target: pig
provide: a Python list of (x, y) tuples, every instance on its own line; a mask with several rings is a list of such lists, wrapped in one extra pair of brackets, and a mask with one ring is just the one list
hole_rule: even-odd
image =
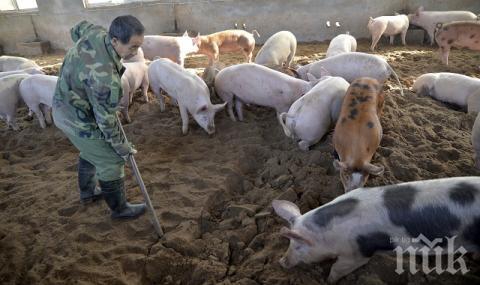
[(125, 120), (129, 123), (132, 121), (128, 113), (129, 106), (132, 102), (134, 93), (138, 88), (142, 87), (142, 94), (146, 103), (149, 101), (147, 93), (149, 85), (148, 72), (148, 67), (145, 62), (143, 58), (137, 54), (138, 58), (134, 59), (135, 61), (124, 62), (123, 64), (126, 69), (121, 79), (122, 89), (123, 95), (121, 99), (119, 104), (121, 108), (121, 112)]
[(260, 36), (256, 30), (254, 30), (250, 33), (242, 30), (227, 30), (204, 36), (197, 35), (198, 49), (197, 53), (206, 55), (209, 59), (209, 65), (212, 65), (219, 60), (219, 56), (220, 52), (229, 52), (242, 51), (247, 62), (250, 63), (252, 58), (252, 53), (255, 47), (255, 40), (253, 34), (254, 32), (259, 38)]
[(370, 17), (367, 27), (372, 38), (372, 43), (370, 49), (373, 52), (378, 42), (382, 35), (389, 36), (390, 38), (390, 43), (392, 46), (394, 39), (395, 35), (401, 34), (402, 44), (406, 45), (405, 37), (409, 26), (409, 20), (407, 15), (400, 15), (398, 14), (394, 16), (382, 16), (375, 18)]
[(341, 109), (340, 115), (335, 127), (333, 138), (334, 148), (339, 158), (334, 160), (334, 167), (340, 171), (340, 178), (346, 192), (347, 192), (359, 187), (363, 187), (370, 175), (381, 175), (384, 170), (384, 166), (376, 166), (370, 163), (377, 148), (379, 147), (382, 136), (382, 127), (380, 121), (380, 117), (383, 109), (384, 97), (382, 90), (382, 86), (376, 79), (365, 77), (354, 80), (351, 84), (344, 99)]
[(480, 113), (478, 113), (476, 118), (472, 129), (471, 141), (474, 149), (474, 159), (476, 168), (480, 169)]
[(254, 63), (244, 63), (225, 68), (218, 73), (215, 82), (215, 89), (218, 96), (224, 100), (227, 104), (229, 115), (232, 120), (237, 121), (233, 112), (233, 105), (235, 101), (236, 112), (239, 120), (243, 122), (243, 114), (242, 110), (243, 104), (253, 104), (273, 108), (276, 110), (278, 119), (280, 113), (287, 112), (293, 102), (309, 91), (317, 82), (313, 76), (309, 75), (311, 82), (307, 82), (303, 80), (294, 78), (285, 74)]
[(11, 127), (15, 131), (21, 130), (16, 123), (16, 114), (17, 108), (19, 104), (20, 98), (19, 86), (22, 81), (30, 76), (32, 76), (28, 74), (15, 74), (1, 78), (0, 79), (0, 118), (6, 121), (7, 127)]
[(297, 44), (296, 38), (292, 32), (286, 31), (280, 31), (270, 37), (264, 44), (260, 50), (257, 54), (255, 58), (255, 63), (263, 65), (283, 66), (290, 67), (294, 58), (296, 50)]
[(434, 39), (435, 30), (437, 23), (446, 23), (454, 21), (466, 21), (477, 20), (477, 15), (471, 12), (467, 11), (424, 11), (423, 5), (416, 10), (415, 14), (409, 14), (408, 17), (411, 24), (418, 26), (425, 29), (430, 39), (430, 44), (433, 45)]
[(349, 52), (355, 52), (357, 47), (357, 44), (356, 39), (347, 32), (346, 34), (342, 34), (338, 35), (331, 40), (326, 53), (326, 58), (331, 57), (338, 54)]
[(333, 124), (337, 121), (342, 103), (349, 85), (347, 81), (340, 77), (324, 76), (317, 85), (293, 103), (288, 112), (280, 114), (281, 124), (286, 135), (296, 140), (300, 140), (298, 144), (301, 150), (307, 151), (310, 146), (318, 142), (331, 128)]
[(460, 47), (467, 48), (473, 50), (480, 51), (480, 22), (472, 22), (462, 21), (460, 22), (453, 22), (442, 25), (443, 24), (438, 24), (439, 29), (435, 35), (435, 39), (439, 47), (439, 54), (441, 59), (444, 64), (448, 65), (448, 58), (451, 47)]
[(460, 74), (444, 72), (439, 73), (427, 73), (420, 76), (414, 82), (412, 89), (416, 94), (423, 96), (429, 96), (443, 102), (454, 104), (466, 110), (470, 109), (471, 111), (478, 109), (476, 97), (471, 95), (478, 93), (477, 91), (480, 90), (480, 79), (475, 78)]
[(190, 113), (198, 124), (209, 134), (213, 134), (215, 131), (214, 117), (216, 112), (224, 108), (225, 104), (212, 105), (208, 88), (204, 81), (197, 75), (189, 73), (182, 67), (167, 59), (157, 59), (150, 64), (148, 70), (148, 75), (152, 90), (159, 100), (161, 111), (164, 112), (165, 106), (163, 97), (160, 93), (161, 89), (167, 92), (169, 96), (176, 100), (178, 104), (182, 120), (182, 133), (185, 135), (188, 131), (188, 113)]
[(426, 245), (429, 255), (439, 254), (434, 248), (440, 247), (444, 249), (440, 254), (455, 254), (461, 245), (467, 252), (480, 253), (480, 177), (454, 177), (410, 182), (370, 188), (359, 188), (338, 197), (332, 201), (302, 215), (299, 208), (292, 202), (281, 200), (272, 200), (272, 206), (276, 214), (288, 222), (290, 227), (281, 227), (280, 234), (290, 240), (289, 248), (279, 262), (282, 267), (290, 268), (302, 262), (307, 264), (332, 259), (336, 259), (330, 270), (327, 282), (334, 283), (367, 263), (375, 253), (405, 252), (411, 247), (416, 254), (423, 254)]
[(182, 37), (165, 36), (157, 35), (148, 35), (144, 36), (144, 40), (142, 46), (143, 52), (146, 59), (150, 60), (154, 60), (156, 56), (163, 58), (168, 58), (174, 62), (175, 62), (183, 67), (185, 58), (189, 54), (198, 52), (198, 38), (193, 38), (189, 37), (186, 30)]
[(8, 71), (0, 72), (0, 78), (15, 74), (44, 74), (43, 71), (38, 69), (34, 67), (30, 67), (28, 68), (17, 70)]
[(39, 66), (33, 61), (26, 58), (13, 56), (0, 56), (0, 72), (19, 70), (21, 70), (29, 68), (33, 68), (39, 70), (37, 71), (41, 71), (41, 67)]
[(35, 113), (39, 121), (41, 128), (46, 128), (46, 123), (50, 125), (52, 124), (51, 110), (53, 98), (58, 78), (57, 76), (53, 76), (40, 74), (35, 74), (21, 81), (19, 85), (19, 91), (22, 99), (33, 113)]
[(300, 67), (296, 70), (302, 79), (307, 80), (307, 73), (311, 73), (315, 77), (320, 77), (322, 72), (325, 70), (332, 76), (337, 76), (342, 77), (350, 83), (354, 80), (361, 77), (369, 77), (374, 78), (383, 84), (392, 74), (398, 83), (402, 96), (403, 94), (403, 90), (401, 84), (397, 75), (385, 59), (377, 55), (358, 52), (349, 52), (340, 54), (324, 59)]

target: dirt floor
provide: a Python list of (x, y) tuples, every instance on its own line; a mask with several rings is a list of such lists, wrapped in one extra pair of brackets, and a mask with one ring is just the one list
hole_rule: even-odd
[[(232, 122), (225, 112), (218, 113), (215, 119), (217, 133), (209, 137), (191, 118), (189, 135), (182, 135), (179, 109), (169, 104), (162, 114), (156, 99), (146, 104), (138, 93), (130, 112), (133, 122), (125, 127), (128, 136), (138, 149), (136, 159), (156, 211), (166, 234), (161, 240), (157, 238), (147, 215), (133, 221), (121, 222), (110, 220), (109, 211), (103, 201), (87, 206), (80, 205), (76, 185), (76, 167), (78, 152), (60, 131), (53, 127), (41, 130), (36, 119), (28, 120), (26, 108), (20, 108), (17, 120), (22, 129), (18, 132), (7, 130), (4, 121), (0, 123), (0, 284), (319, 284), (324, 284), (332, 262), (298, 266), (290, 270), (283, 270), (277, 262), (288, 247), (288, 240), (279, 236), (279, 230), (285, 223), (272, 212), (270, 202), (277, 198), (293, 201), (305, 212), (329, 201), (343, 193), (339, 178), (332, 165), (331, 133), (308, 152), (302, 152), (293, 141), (285, 136), (272, 110), (258, 107), (247, 107), (245, 123)], [(473, 151), (470, 139), (474, 117), (457, 108), (412, 93), (410, 89), (416, 77), (427, 72), (456, 72), (480, 78), (480, 52), (454, 50), (450, 56), (450, 66), (441, 65), (434, 47), (418, 45), (391, 46), (381, 43), (376, 53), (385, 57), (398, 74), (405, 89), (405, 96), (401, 98), (396, 81), (388, 81), (384, 88), (387, 95), (382, 123), (384, 136), (373, 162), (385, 166), (384, 176), (371, 178), (366, 185), (373, 186), (432, 178), (479, 175), (480, 171), (474, 168)], [(341, 280), (339, 284), (480, 284), (480, 262), (468, 257), (466, 261), (470, 272), (466, 274), (395, 274), (395, 256), (376, 255), (368, 264)], [(298, 64), (304, 64), (324, 57), (328, 44), (299, 44), (295, 59)], [(139, 201), (143, 199), (131, 173), (127, 167), (128, 196), (130, 201)], [(63, 53), (33, 58), (41, 65), (62, 63)], [(207, 65), (206, 57), (194, 56), (186, 59), (186, 67), (199, 68)], [(221, 60), (228, 65), (242, 62), (243, 56), (235, 54), (221, 55)], [(359, 51), (368, 51), (369, 42), (359, 42)], [(58, 66), (50, 69), (53, 74), (58, 71)]]

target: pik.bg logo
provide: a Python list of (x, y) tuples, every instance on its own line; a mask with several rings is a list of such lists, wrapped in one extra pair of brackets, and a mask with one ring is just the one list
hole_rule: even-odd
[[(423, 235), (421, 234), (416, 238), (411, 239), (411, 242), (397, 238), (393, 240), (398, 244), (406, 243), (410, 244), (406, 249), (399, 245), (394, 250), (396, 253), (397, 262), (395, 271), (397, 274), (401, 274), (405, 272), (404, 265), (404, 255), (409, 256), (409, 266), (408, 270), (412, 275), (420, 271), (426, 274), (433, 272), (440, 274), (447, 272), (451, 274), (456, 274), (459, 270), (463, 275), (470, 271), (467, 267), (463, 256), (468, 252), (465, 248), (461, 246), (455, 249), (455, 245), (454, 242), (457, 236), (446, 238), (447, 246), (445, 247), (444, 239), (440, 238), (437, 238), (431, 241)], [(417, 268), (416, 256), (418, 256), (421, 255), (421, 269)], [(447, 255), (447, 264), (442, 264), (442, 255)], [(435, 256), (434, 264), (430, 264), (429, 256)], [(422, 244), (424, 246), (414, 246)]]

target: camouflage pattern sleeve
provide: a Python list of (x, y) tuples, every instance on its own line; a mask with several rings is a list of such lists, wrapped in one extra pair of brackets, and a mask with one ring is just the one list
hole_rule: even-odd
[(85, 21), (82, 21), (73, 27), (71, 28), (70, 32), (71, 38), (74, 43), (76, 42), (82, 37), (90, 30), (91, 30), (96, 26), (84, 20)]
[(110, 143), (119, 156), (126, 156), (131, 150), (131, 146), (126, 143), (116, 120), (116, 113), (118, 108), (118, 104), (121, 96), (121, 87), (115, 79), (108, 82), (108, 75), (102, 78), (101, 74), (96, 76), (98, 76), (93, 84), (87, 84), (90, 86), (85, 86), (86, 88), (88, 98), (92, 107), (94, 116), (99, 128), (102, 132), (106, 141)]

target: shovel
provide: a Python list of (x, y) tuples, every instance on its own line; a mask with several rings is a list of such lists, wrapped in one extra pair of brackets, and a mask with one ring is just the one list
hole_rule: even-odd
[[(145, 202), (148, 209), (152, 218), (151, 220), (158, 236), (162, 237), (164, 234), (156, 214), (145, 186), (137, 165), (133, 154), (130, 154), (128, 157), (132, 170), (133, 168), (134, 175), (144, 197)], [(126, 142), (128, 142), (125, 132), (117, 114), (116, 118), (120, 129)]]

